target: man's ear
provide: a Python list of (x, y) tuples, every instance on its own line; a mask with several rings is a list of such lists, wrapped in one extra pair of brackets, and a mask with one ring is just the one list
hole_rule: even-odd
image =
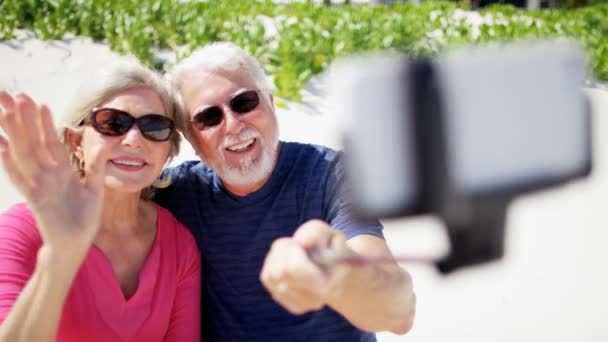
[(81, 146), (82, 137), (82, 133), (69, 129), (66, 129), (65, 133), (65, 140), (71, 150), (80, 161), (83, 158)]
[(201, 155), (198, 146), (198, 140), (199, 138), (196, 131), (195, 130), (192, 125), (186, 125), (188, 126), (184, 129), (183, 136), (190, 144), (194, 151), (197, 156), (201, 157)]
[(274, 103), (274, 98), (272, 93), (270, 92), (269, 91), (268, 96), (270, 103), (270, 105), (274, 112), (275, 111), (276, 113), (276, 107)]

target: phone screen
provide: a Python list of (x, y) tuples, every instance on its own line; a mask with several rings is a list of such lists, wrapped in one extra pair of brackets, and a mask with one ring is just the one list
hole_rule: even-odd
[(407, 71), (407, 62), (403, 56), (379, 56), (374, 58), (355, 58), (345, 61), (335, 69), (332, 84), (334, 107), (342, 113), (333, 113), (348, 118), (344, 143), (349, 181), (351, 185), (353, 205), (358, 212), (364, 215), (369, 214), (375, 216), (391, 216), (414, 204), (419, 192), (414, 141), (413, 113), (409, 112), (411, 105), (406, 87)]
[(459, 192), (466, 194), (476, 194), (523, 188), (571, 177), (589, 165), (590, 161), (589, 142), (589, 120), (583, 90), (585, 75), (585, 61), (581, 49), (573, 43), (538, 43), (458, 51), (444, 55), (439, 60), (436, 73), (444, 112), (448, 169), (453, 184)]

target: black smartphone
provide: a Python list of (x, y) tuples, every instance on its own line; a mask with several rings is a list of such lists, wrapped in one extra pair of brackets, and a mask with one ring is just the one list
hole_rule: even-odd
[(332, 72), (331, 92), (338, 116), (345, 117), (344, 146), (347, 156), (347, 173), (352, 187), (352, 205), (365, 216), (385, 217), (406, 215), (424, 211), (424, 196), (431, 191), (448, 191), (460, 201), (475, 198), (512, 195), (539, 189), (588, 174), (591, 169), (591, 119), (584, 89), (586, 62), (583, 47), (571, 41), (542, 41), (456, 49), (422, 62), (395, 53), (353, 57), (338, 62)]

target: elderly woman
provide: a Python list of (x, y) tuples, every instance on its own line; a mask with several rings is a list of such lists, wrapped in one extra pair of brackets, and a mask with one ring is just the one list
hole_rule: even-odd
[(181, 116), (170, 90), (159, 75), (133, 61), (121, 61), (105, 68), (79, 90), (79, 96), (57, 138), (48, 108), (37, 104), (24, 93), (14, 97), (0, 91), (0, 124), (7, 137), (0, 136), (0, 160), (11, 181), (27, 200), (27, 204), (17, 204), (0, 216), (0, 341), (198, 341), (200, 337), (200, 256), (195, 242), (187, 230), (167, 211), (149, 200), (153, 187), (167, 186), (167, 181), (157, 180), (166, 161), (177, 153), (180, 141), (173, 122)]

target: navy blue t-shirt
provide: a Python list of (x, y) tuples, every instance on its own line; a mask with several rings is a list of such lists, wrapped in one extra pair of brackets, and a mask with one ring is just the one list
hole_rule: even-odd
[(203, 290), (202, 302), (203, 318), (202, 332), (205, 341), (376, 341), (374, 334), (364, 332), (356, 328), (328, 306), (316, 312), (299, 315), (292, 315), (275, 302), (260, 282), (259, 275), (266, 255), (272, 242), (278, 238), (292, 235), (300, 225), (311, 219), (323, 219), (348, 238), (362, 234), (370, 234), (383, 238), (380, 222), (358, 223), (353, 219), (345, 198), (343, 157), (341, 153), (321, 146), (282, 142), (277, 165), (267, 183), (259, 190), (244, 197), (237, 196), (228, 192), (217, 175), (200, 161), (190, 161), (165, 171), (165, 176), (171, 176), (173, 182), (170, 187), (158, 191), (156, 201), (168, 209), (192, 231), (202, 252), (203, 260), (202, 268)]

